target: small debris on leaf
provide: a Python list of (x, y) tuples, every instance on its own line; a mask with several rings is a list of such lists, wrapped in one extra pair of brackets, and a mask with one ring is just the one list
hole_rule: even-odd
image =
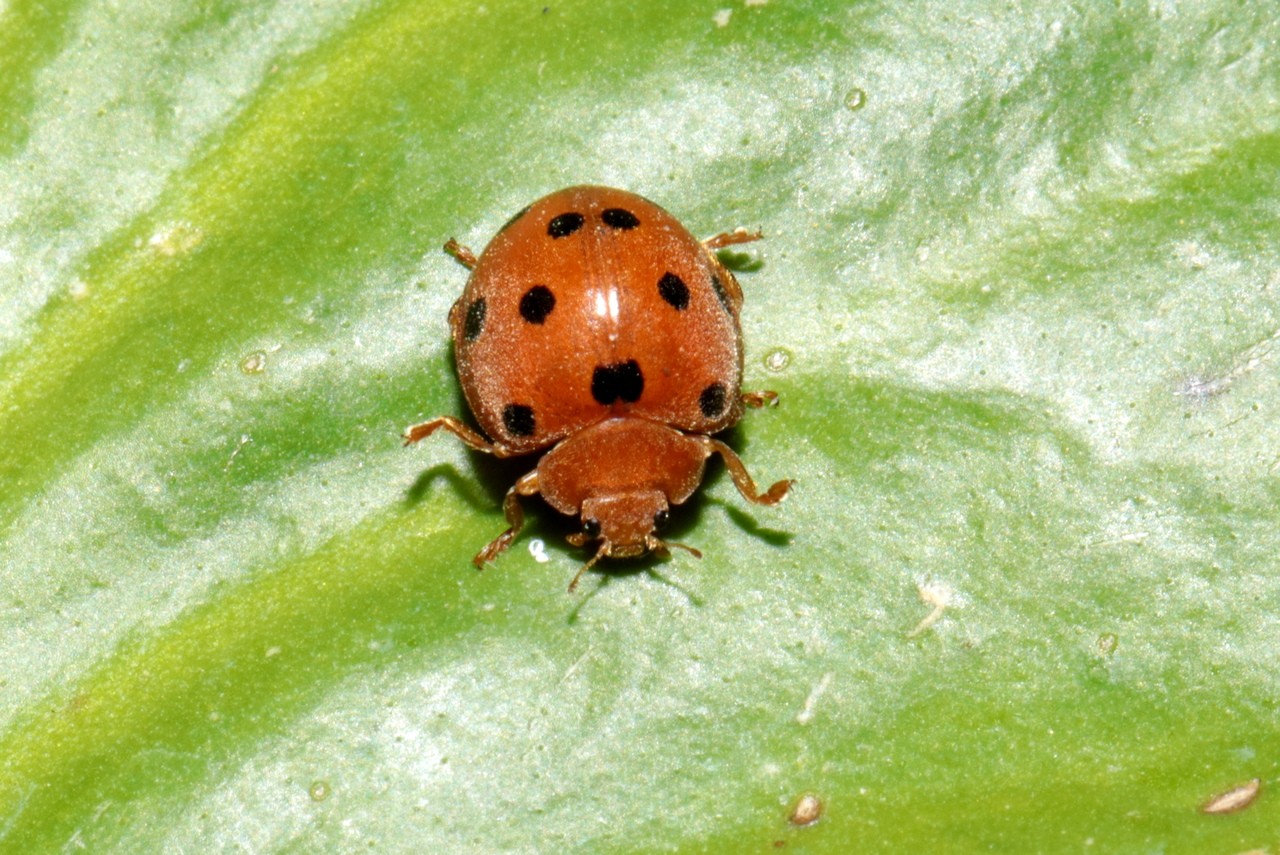
[(806, 793), (797, 801), (789, 817), (789, 821), (793, 826), (804, 827), (816, 823), (821, 817), (823, 810), (823, 803), (817, 796), (811, 793)]
[(1215, 796), (1202, 806), (1201, 811), (1206, 814), (1217, 815), (1232, 814), (1243, 810), (1251, 805), (1259, 795), (1261, 787), (1261, 781), (1258, 777)]

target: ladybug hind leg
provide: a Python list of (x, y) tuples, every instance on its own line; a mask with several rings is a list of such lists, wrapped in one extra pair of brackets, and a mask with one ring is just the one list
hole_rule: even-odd
[(455, 238), (450, 238), (444, 245), (443, 250), (469, 270), (473, 270), (476, 267), (477, 259), (473, 252), (467, 247), (457, 242)]
[(702, 241), (705, 248), (712, 252), (728, 246), (752, 242), (760, 239), (764, 236), (758, 231), (751, 231), (740, 227), (730, 232), (721, 233)]

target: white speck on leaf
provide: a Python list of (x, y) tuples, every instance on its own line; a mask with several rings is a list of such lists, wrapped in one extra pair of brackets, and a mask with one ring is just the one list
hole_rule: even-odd
[(169, 225), (157, 231), (148, 239), (147, 246), (162, 256), (171, 257), (190, 252), (200, 245), (204, 236), (200, 229), (187, 222), (178, 222)]
[(927, 615), (907, 634), (907, 638), (915, 638), (930, 628), (940, 619), (948, 608), (962, 605), (961, 599), (953, 588), (944, 582), (933, 580), (917, 582), (917, 592), (921, 600), (927, 605), (932, 606), (932, 611)]

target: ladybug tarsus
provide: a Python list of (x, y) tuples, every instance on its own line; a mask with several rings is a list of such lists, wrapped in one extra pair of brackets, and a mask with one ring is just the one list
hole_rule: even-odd
[(449, 238), (442, 249), (469, 270), (473, 270), (476, 266), (478, 262), (476, 257), (472, 251), (467, 247), (462, 245), (453, 238)]
[(765, 390), (756, 392), (745, 392), (741, 394), (741, 399), (744, 405), (757, 409), (767, 406), (776, 406), (778, 400), (778, 396), (777, 392)]

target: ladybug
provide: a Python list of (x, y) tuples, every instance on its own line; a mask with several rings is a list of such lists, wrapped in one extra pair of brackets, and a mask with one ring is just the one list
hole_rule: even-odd
[(673, 505), (684, 503), (700, 485), (708, 457), (720, 454), (737, 489), (749, 502), (773, 506), (785, 497), (792, 482), (782, 479), (761, 493), (732, 448), (712, 436), (738, 423), (745, 405), (758, 407), (777, 400), (774, 392), (742, 393), (741, 288), (714, 251), (761, 237), (741, 229), (700, 242), (664, 209), (639, 195), (600, 186), (576, 186), (550, 194), (517, 213), (499, 231), (479, 257), (451, 238), (443, 248), (472, 273), (449, 316), (460, 385), (484, 436), (449, 415), (409, 427), (403, 436), (407, 446), (443, 428), (473, 449), (503, 458), (550, 450), (508, 490), (503, 505), (509, 528), (476, 554), (474, 564), (481, 569), (513, 543), (524, 523), (519, 497), (539, 494), (557, 511), (581, 518), (581, 531), (567, 537), (573, 546), (599, 545), (568, 586), (572, 593), (583, 573), (602, 558), (666, 554), (673, 545), (700, 557), (697, 549), (658, 538)]

